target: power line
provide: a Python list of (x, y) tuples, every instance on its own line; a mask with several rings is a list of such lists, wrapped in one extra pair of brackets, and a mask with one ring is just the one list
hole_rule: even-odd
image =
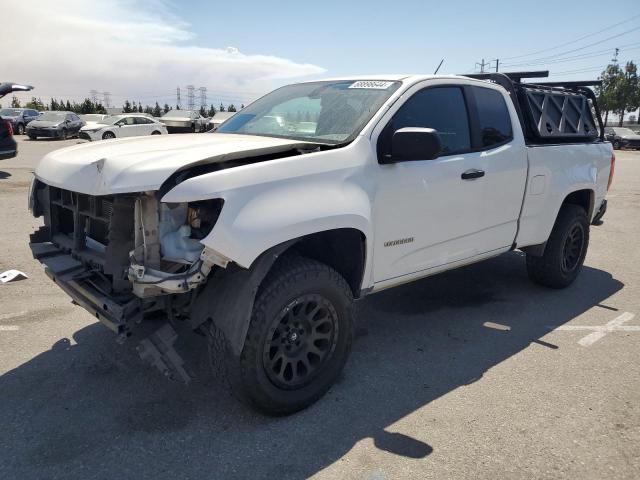
[[(555, 58), (559, 57), (582, 50), (597, 45), (601, 44), (608, 41), (638, 30), (640, 30), (640, 26), (626, 31), (598, 41), (570, 50), (549, 56), (530, 60), (530, 62), (546, 62)], [(523, 65), (520, 63), (516, 63), (510, 64), (504, 66), (510, 66)]]
[[(551, 64), (570, 62), (575, 61), (609, 55), (613, 49), (611, 47), (609, 48), (597, 51), (584, 53), (579, 55), (566, 57), (542, 61), (533, 62), (527, 62), (508, 64), (503, 65), (509, 67), (522, 66), (531, 66)], [(640, 43), (633, 44), (629, 44), (625, 46), (617, 47), (620, 49), (632, 45), (640, 45)], [(633, 50), (637, 50), (638, 47), (634, 48), (629, 48), (625, 51)]]
[(611, 25), (595, 32), (585, 35), (574, 40), (557, 45), (553, 47), (548, 48), (525, 54), (502, 58), (505, 60), (509, 60), (517, 58), (521, 58), (535, 55), (557, 49), (580, 41), (611, 29), (640, 17), (640, 14), (634, 16), (620, 22)]

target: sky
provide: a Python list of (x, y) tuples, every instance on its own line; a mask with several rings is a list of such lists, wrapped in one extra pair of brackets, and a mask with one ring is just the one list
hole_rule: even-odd
[(176, 88), (180, 86), (183, 109), (187, 102), (187, 85), (194, 85), (196, 106), (200, 101), (199, 87), (206, 87), (207, 104), (247, 103), (278, 86), (296, 81), (341, 76), (391, 73), (432, 73), (444, 57), (440, 73), (470, 73), (478, 70), (483, 58), (493, 71), (498, 58), (500, 71), (550, 69), (553, 80), (595, 79), (613, 55), (615, 47), (620, 48), (619, 62), (640, 61), (640, 4), (635, 0), (620, 0), (611, 5), (601, 1), (465, 2), (324, 0), (320, 2), (249, 0), (231, 2), (152, 0), (34, 0), (19, 2), (5, 0), (1, 3), (3, 40), (1, 80), (34, 84), (33, 94), (19, 94), (21, 101), (34, 95), (46, 100), (52, 97), (82, 101), (92, 90), (109, 93), (112, 106), (121, 106), (125, 99), (150, 104), (176, 103)]

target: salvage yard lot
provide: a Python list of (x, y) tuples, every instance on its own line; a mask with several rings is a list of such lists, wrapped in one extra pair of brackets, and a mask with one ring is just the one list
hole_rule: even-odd
[(358, 303), (358, 336), (342, 380), (316, 405), (288, 418), (268, 418), (256, 413), (227, 396), (207, 373), (204, 342), (182, 344), (197, 378), (189, 387), (169, 382), (137, 358), (133, 344), (117, 345), (114, 336), (47, 279), (28, 249), (28, 235), (40, 222), (27, 212), (27, 193), (33, 168), (45, 153), (79, 141), (29, 141), (19, 136), (19, 157), (0, 163), (0, 272), (14, 268), (27, 272), (29, 279), (0, 286), (0, 479), (83, 478), (303, 478), (362, 479), (431, 478), (639, 478), (640, 469), (640, 152), (618, 151), (615, 177), (603, 226), (592, 228), (590, 248), (581, 277), (567, 290), (554, 291), (534, 285), (527, 279), (523, 257), (517, 252), (373, 295)]

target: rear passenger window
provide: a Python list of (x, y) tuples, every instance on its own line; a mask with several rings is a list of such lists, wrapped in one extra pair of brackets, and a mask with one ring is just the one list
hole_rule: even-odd
[(504, 143), (512, 139), (513, 135), (512, 131), (511, 120), (503, 95), (498, 91), (491, 89), (479, 87), (472, 87), (476, 102), (482, 147), (485, 148)]
[(471, 146), (467, 109), (461, 88), (455, 87), (435, 87), (422, 90), (413, 95), (398, 111), (392, 120), (393, 126), (391, 133), (401, 128), (408, 127), (434, 128), (440, 134), (442, 145), (442, 155), (449, 155), (470, 150)]

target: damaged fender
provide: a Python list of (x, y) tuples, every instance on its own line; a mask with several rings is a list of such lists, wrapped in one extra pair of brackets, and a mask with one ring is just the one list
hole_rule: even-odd
[(216, 327), (221, 330), (229, 344), (232, 354), (240, 357), (248, 328), (255, 299), (259, 286), (279, 256), (296, 241), (292, 240), (272, 248), (261, 255), (255, 260), (249, 269), (237, 268), (224, 270), (218, 269), (215, 274), (210, 276), (206, 285), (198, 294), (191, 311), (190, 322), (191, 326), (194, 330), (209, 320), (213, 321)]

